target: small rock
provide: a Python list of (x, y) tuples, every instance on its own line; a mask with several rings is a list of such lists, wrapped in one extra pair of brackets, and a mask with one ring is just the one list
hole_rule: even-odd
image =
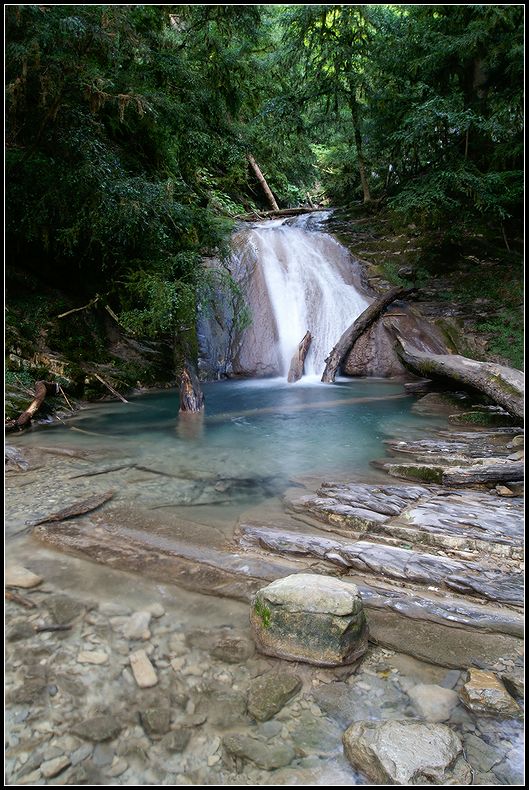
[(207, 766), (212, 767), (221, 761), (221, 756), (217, 754), (215, 755), (210, 755), (207, 759)]
[(300, 690), (302, 684), (299, 677), (286, 673), (271, 672), (251, 682), (248, 697), (248, 713), (259, 721), (266, 721), (271, 718), (282, 709), (287, 702)]
[(61, 624), (67, 624), (80, 615), (84, 610), (84, 605), (64, 594), (53, 594), (46, 600), (46, 605), (52, 616), (54, 623)]
[(93, 751), (93, 746), (90, 744), (82, 744), (81, 746), (71, 753), (70, 758), (73, 766), (77, 765), (91, 755)]
[(175, 672), (181, 672), (185, 664), (186, 660), (184, 656), (180, 656), (182, 657), (173, 658), (170, 663), (172, 667)]
[(106, 772), (106, 775), (113, 778), (116, 778), (122, 775), (128, 768), (128, 764), (126, 760), (121, 757), (114, 757), (113, 761), (110, 767)]
[(381, 722), (367, 721), (354, 722), (343, 735), (344, 752), (352, 766), (365, 774), (373, 783), (405, 785), (425, 784), (432, 785), (454, 784), (469, 785), (472, 781), (472, 771), (463, 756), (463, 747), (459, 736), (444, 724), (419, 723), (406, 720)]
[(247, 704), (245, 695), (237, 691), (233, 691), (223, 688), (213, 688), (203, 692), (197, 701), (198, 705), (197, 710), (197, 714), (206, 714), (209, 725), (223, 729), (235, 726), (242, 723), (246, 723), (248, 719), (246, 714)]
[(21, 777), (17, 778), (17, 784), (24, 785), (31, 785), (36, 784), (42, 779), (42, 775), (40, 769), (37, 769)]
[(191, 735), (191, 731), (184, 727), (179, 727), (168, 733), (162, 740), (161, 745), (170, 752), (182, 753), (189, 742)]
[(129, 658), (132, 671), (137, 685), (141, 688), (148, 688), (158, 684), (158, 679), (155, 670), (144, 650), (139, 650), (130, 654)]
[(21, 621), (13, 624), (11, 628), (7, 631), (6, 640), (11, 642), (29, 638), (35, 635), (35, 631), (29, 622)]
[(508, 693), (504, 685), (494, 673), (472, 668), (469, 672), (469, 680), (464, 684), (459, 693), (461, 699), (464, 705), (474, 713), (512, 718), (522, 717), (521, 709), (514, 699)]
[(512, 497), (516, 496), (513, 491), (509, 488), (503, 485), (498, 484), (497, 486), (496, 484), (495, 490), (498, 496), (507, 497)]
[(170, 727), (170, 712), (169, 708), (161, 707), (151, 707), (140, 711), (140, 718), (143, 728), (148, 735), (162, 735), (168, 732)]
[(148, 627), (151, 619), (151, 612), (147, 611), (140, 611), (132, 614), (124, 624), (121, 630), (125, 638), (132, 640), (146, 640), (150, 638), (151, 633)]
[(130, 615), (130, 608), (118, 603), (112, 602), (104, 602), (99, 605), (99, 609), (100, 613), (110, 618), (113, 617), (126, 617)]
[(339, 666), (355, 662), (367, 649), (367, 639), (368, 633), (362, 600), (355, 585), (336, 578), (314, 574), (293, 574), (275, 581), (255, 594), (252, 600), (250, 619), (254, 639), (259, 650), (266, 654), (289, 660), (297, 660), (322, 666)]
[(488, 744), (480, 738), (473, 734), (468, 734), (464, 740), (464, 744), (467, 758), (470, 763), (475, 769), (485, 773), (490, 771), (493, 767), (501, 762), (505, 755), (497, 748)]
[(454, 689), (459, 681), (461, 674), (459, 670), (449, 670), (442, 679), (439, 684), (442, 688), (449, 689)]
[(276, 743), (268, 742), (264, 743), (258, 739), (240, 734), (224, 736), (223, 742), (223, 746), (228, 756), (232, 758), (237, 758), (250, 761), (264, 770), (269, 771), (288, 765), (294, 759), (295, 755), (294, 750), (289, 746), (280, 742)]
[(57, 776), (62, 771), (71, 764), (70, 759), (64, 755), (63, 756), (44, 762), (40, 765), (40, 770), (43, 776), (47, 779)]
[(514, 436), (510, 444), (513, 447), (523, 447), (524, 445), (524, 436), (523, 434), (519, 434), (515, 436)]
[(9, 586), (26, 589), (30, 589), (42, 583), (42, 578), (31, 571), (20, 565), (11, 564), (6, 567), (5, 572), (5, 578), (4, 582), (6, 586)]
[(100, 715), (82, 721), (71, 728), (72, 733), (82, 738), (97, 742), (114, 739), (120, 732), (122, 727), (118, 719), (110, 715)]
[(147, 610), (152, 616), (157, 619), (162, 617), (165, 613), (165, 610), (161, 603), (156, 602), (148, 606)]
[(408, 693), (420, 715), (429, 722), (441, 722), (449, 720), (452, 711), (459, 701), (458, 694), (454, 691), (437, 685), (423, 684), (418, 684), (411, 689)]
[(212, 649), (211, 654), (214, 657), (227, 663), (231, 663), (235, 664), (242, 663), (252, 656), (255, 651), (254, 644), (247, 639), (236, 637), (234, 638), (224, 638)]
[(114, 758), (115, 754), (114, 748), (106, 743), (98, 743), (94, 750), (92, 759), (94, 764), (100, 767), (106, 766), (111, 764)]
[(91, 664), (98, 665), (106, 663), (108, 660), (109, 655), (101, 651), (81, 651), (77, 657), (77, 662), (83, 664)]

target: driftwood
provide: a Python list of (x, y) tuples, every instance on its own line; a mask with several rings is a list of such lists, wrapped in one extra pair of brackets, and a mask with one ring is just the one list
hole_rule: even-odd
[(180, 380), (180, 413), (198, 413), (204, 410), (204, 396), (201, 390), (198, 378), (190, 365), (186, 364), (183, 369)]
[(93, 511), (111, 499), (114, 495), (114, 491), (108, 491), (103, 494), (93, 496), (81, 501), (77, 502), (70, 506), (40, 519), (33, 521), (26, 521), (26, 525), (33, 527), (41, 524), (53, 522), (58, 522), (72, 518)]
[(339, 368), (344, 359), (360, 336), (369, 328), (385, 309), (389, 305), (398, 299), (414, 292), (415, 288), (396, 287), (383, 294), (370, 305), (365, 310), (342, 335), (325, 361), (326, 365), (321, 381), (327, 383), (333, 383)]
[(18, 604), (26, 608), (30, 608), (31, 609), (36, 608), (37, 604), (35, 602), (28, 599), (18, 593), (11, 590), (5, 589), (5, 600), (8, 600)]
[(103, 384), (108, 388), (110, 392), (120, 399), (124, 404), (129, 402), (107, 382), (98, 374), (94, 373), (93, 375)]
[(33, 417), (39, 410), (47, 396), (54, 396), (59, 394), (59, 386), (56, 382), (37, 381), (35, 384), (35, 396), (29, 407), (14, 420), (10, 420), (5, 423), (5, 429), (9, 432), (22, 429), (30, 423)]
[(490, 362), (480, 362), (455, 354), (433, 354), (420, 351), (399, 336), (396, 348), (398, 354), (404, 364), (414, 373), (424, 376), (451, 380), (484, 394), (522, 422), (524, 417), (524, 374), (518, 370)]
[(247, 159), (257, 178), (263, 190), (272, 209), (273, 210), (278, 211), (279, 209), (278, 205), (273, 194), (268, 185), (260, 169), (255, 160), (251, 154), (247, 154)]
[(288, 383), (292, 383), (298, 381), (303, 376), (305, 359), (312, 341), (312, 336), (308, 330), (300, 342), (297, 349), (292, 358), (288, 375)]

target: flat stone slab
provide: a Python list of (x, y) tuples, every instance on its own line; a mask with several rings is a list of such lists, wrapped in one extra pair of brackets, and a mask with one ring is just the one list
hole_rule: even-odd
[(323, 666), (337, 666), (355, 662), (367, 650), (367, 627), (362, 600), (355, 585), (330, 577), (317, 574), (294, 574), (283, 579), (279, 579), (257, 592), (252, 600), (250, 616), (253, 637), (259, 650), (264, 653), (289, 660), (295, 660)]
[(42, 583), (42, 578), (36, 574), (20, 565), (11, 564), (6, 567), (5, 574), (5, 585), (15, 587), (26, 589), (30, 589)]
[(402, 785), (437, 785), (454, 784), (468, 785), (472, 783), (472, 772), (463, 755), (463, 746), (458, 735), (445, 725), (404, 721), (387, 721), (382, 723), (363, 721), (352, 724), (343, 735), (344, 752), (353, 767), (362, 772), (374, 783)]
[(256, 679), (251, 683), (248, 695), (248, 713), (258, 721), (266, 721), (270, 719), (283, 708), (288, 701), (300, 690), (302, 684), (300, 678), (294, 675), (287, 673), (270, 672)]

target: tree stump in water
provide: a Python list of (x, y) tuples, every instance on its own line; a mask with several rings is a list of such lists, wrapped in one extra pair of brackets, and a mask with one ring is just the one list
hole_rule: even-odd
[(308, 330), (300, 342), (297, 349), (292, 358), (288, 375), (288, 383), (293, 383), (299, 380), (303, 376), (305, 359), (312, 341), (312, 336)]
[(25, 411), (21, 413), (17, 419), (6, 422), (5, 427), (5, 431), (10, 432), (16, 430), (20, 430), (28, 425), (31, 421), (33, 417), (38, 411), (47, 396), (59, 395), (59, 384), (54, 382), (38, 381), (35, 384), (35, 396), (29, 407)]
[(200, 387), (198, 378), (191, 365), (187, 364), (183, 368), (180, 380), (180, 414), (185, 413), (197, 414), (203, 411), (204, 407), (204, 396)]

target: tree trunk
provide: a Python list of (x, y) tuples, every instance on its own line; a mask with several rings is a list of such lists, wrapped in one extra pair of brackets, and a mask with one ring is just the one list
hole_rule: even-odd
[(301, 207), (299, 208), (279, 209), (274, 211), (258, 212), (236, 215), (235, 219), (251, 220), (257, 218), (259, 219), (281, 217), (287, 217), (301, 215), (316, 212), (328, 211), (328, 208), (314, 207), (311, 208)]
[(308, 330), (300, 342), (297, 350), (293, 355), (287, 379), (289, 383), (293, 383), (299, 380), (303, 376), (304, 368), (304, 362), (312, 341), (312, 336)]
[(23, 412), (19, 416), (16, 420), (11, 420), (6, 422), (5, 429), (9, 432), (22, 429), (30, 423), (33, 417), (39, 410), (43, 402), (48, 395), (54, 396), (59, 394), (59, 385), (54, 382), (37, 381), (35, 384), (35, 397), (28, 408)]
[(191, 366), (187, 362), (182, 371), (180, 382), (180, 413), (198, 413), (204, 410), (204, 396), (201, 390), (198, 378)]
[(432, 354), (420, 351), (409, 344), (399, 336), (396, 351), (404, 364), (414, 373), (431, 378), (448, 379), (467, 386), (484, 394), (522, 422), (524, 417), (524, 374), (518, 370), (490, 362), (480, 362), (455, 354)]
[(401, 287), (395, 287), (381, 296), (370, 305), (342, 335), (325, 361), (326, 365), (321, 381), (327, 383), (333, 383), (339, 368), (344, 359), (360, 336), (364, 333), (386, 308), (392, 302), (415, 291), (415, 288), (408, 289)]
[(358, 166), (364, 197), (364, 203), (368, 203), (371, 202), (369, 183), (367, 178), (362, 139), (359, 126), (358, 105), (355, 97), (352, 97), (350, 101), (350, 107), (353, 125), (355, 145), (357, 154)]
[(260, 169), (255, 160), (251, 154), (247, 154), (247, 159), (253, 170), (266, 196), (271, 207), (275, 211), (279, 211), (279, 208), (274, 196), (267, 183)]

